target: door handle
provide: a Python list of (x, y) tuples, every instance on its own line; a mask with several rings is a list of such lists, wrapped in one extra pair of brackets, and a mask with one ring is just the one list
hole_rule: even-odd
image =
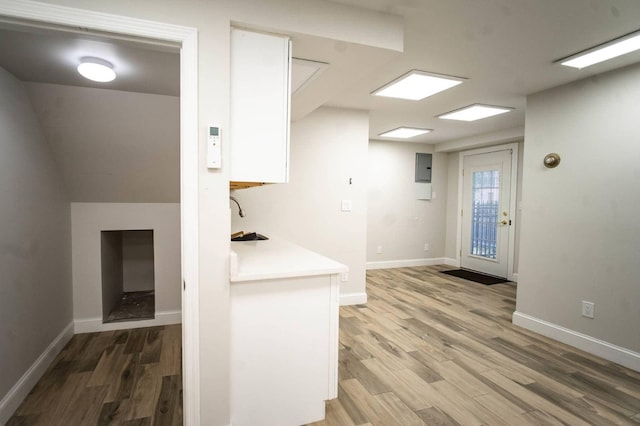
[(508, 223), (508, 221), (507, 220), (504, 220), (500, 221), (500, 224), (503, 225), (507, 225)]

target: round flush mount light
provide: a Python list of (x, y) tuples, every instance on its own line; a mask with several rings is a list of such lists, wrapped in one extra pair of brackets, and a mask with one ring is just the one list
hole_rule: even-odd
[(78, 72), (84, 77), (90, 80), (98, 82), (108, 82), (114, 80), (116, 76), (111, 63), (102, 59), (93, 57), (83, 57), (77, 68)]

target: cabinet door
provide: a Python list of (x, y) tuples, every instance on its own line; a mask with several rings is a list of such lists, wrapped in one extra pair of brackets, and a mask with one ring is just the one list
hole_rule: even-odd
[(290, 47), (288, 37), (253, 32), (232, 28), (231, 41), (231, 106), (230, 110), (231, 130), (230, 139), (231, 181), (250, 182), (284, 183), (288, 181), (290, 89)]
[(337, 371), (337, 364), (333, 362), (332, 354), (337, 354), (337, 310), (332, 312), (333, 283), (337, 284), (337, 276), (318, 276), (296, 277), (235, 283), (231, 284), (230, 310), (231, 332), (231, 419), (233, 425), (256, 425), (265, 426), (300, 425), (322, 420), (325, 413), (325, 400), (334, 397), (331, 386), (338, 387), (331, 374)]

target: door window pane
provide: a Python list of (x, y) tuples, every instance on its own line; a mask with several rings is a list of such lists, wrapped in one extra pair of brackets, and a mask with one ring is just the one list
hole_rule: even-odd
[(472, 199), (471, 254), (491, 259), (496, 259), (497, 253), (497, 232), (499, 213), (500, 172), (497, 170), (474, 172), (472, 179)]

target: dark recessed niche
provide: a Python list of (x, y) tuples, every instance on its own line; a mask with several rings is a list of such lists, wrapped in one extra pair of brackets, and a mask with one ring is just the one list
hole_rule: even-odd
[(102, 290), (103, 323), (151, 319), (155, 318), (155, 302), (154, 245), (153, 230), (111, 230), (101, 232), (101, 256)]

